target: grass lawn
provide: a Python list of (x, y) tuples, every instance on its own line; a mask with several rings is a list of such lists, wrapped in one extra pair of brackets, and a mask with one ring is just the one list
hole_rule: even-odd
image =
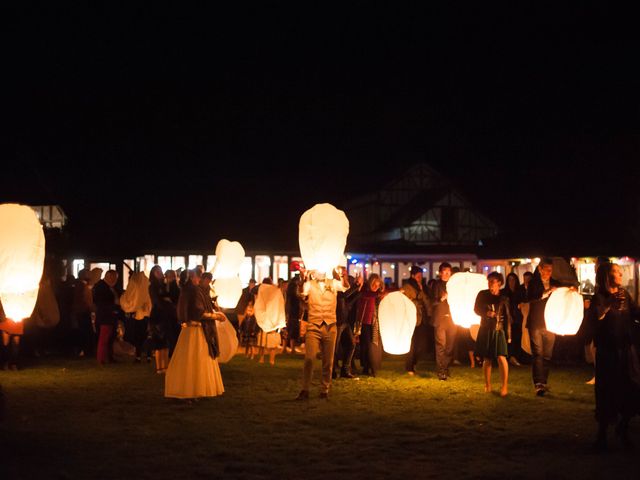
[[(511, 368), (510, 395), (504, 399), (495, 394), (484, 394), (481, 368), (453, 367), (451, 380), (440, 382), (433, 376), (433, 363), (419, 364), (417, 377), (404, 375), (402, 358), (385, 358), (379, 377), (335, 381), (329, 402), (318, 398), (318, 385), (313, 388), (309, 402), (295, 402), (302, 370), (302, 357), (278, 356), (274, 367), (237, 356), (222, 368), (226, 394), (190, 405), (163, 398), (163, 377), (154, 373), (152, 365), (123, 363), (100, 368), (91, 360), (48, 359), (17, 372), (0, 372), (0, 381), (7, 397), (7, 417), (0, 427), (0, 479), (58, 479), (297, 478), (376, 478), (572, 478), (640, 478), (640, 462), (636, 455), (623, 452), (612, 437), (612, 452), (601, 456), (589, 453), (595, 432), (593, 387), (584, 383), (591, 375), (590, 368), (553, 368), (550, 380), (552, 394), (544, 399), (533, 396), (529, 367)], [(638, 420), (634, 418), (632, 436), (639, 445)], [(495, 391), (499, 384), (495, 368)]]

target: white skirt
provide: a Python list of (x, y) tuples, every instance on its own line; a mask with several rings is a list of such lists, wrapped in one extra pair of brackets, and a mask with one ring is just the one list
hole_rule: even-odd
[(224, 388), (218, 362), (210, 356), (207, 344), (202, 327), (198, 326), (187, 326), (182, 329), (166, 373), (165, 384), (165, 397), (185, 399), (216, 396), (224, 393)]

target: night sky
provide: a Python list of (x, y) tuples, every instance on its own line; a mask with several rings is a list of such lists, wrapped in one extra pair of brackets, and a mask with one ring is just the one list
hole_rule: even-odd
[(573, 244), (597, 254), (640, 254), (640, 205), (637, 184), (640, 154), (637, 37), (621, 13), (609, 9), (490, 12), (482, 9), (392, 10), (359, 1), (336, 9), (241, 5), (233, 12), (219, 10), (201, 11), (178, 4), (171, 9), (128, 2), (101, 8), (8, 11), (4, 66), (8, 87), (4, 88), (3, 171), (0, 181), (0, 201), (61, 204), (69, 216), (69, 242), (75, 249), (100, 252), (214, 246), (220, 237), (242, 240), (249, 248), (296, 248), (298, 216), (316, 202), (328, 201), (340, 206), (346, 199), (369, 191), (418, 162), (428, 163), (459, 186), (469, 199), (501, 227), (501, 243), (529, 248), (543, 246), (552, 255)]

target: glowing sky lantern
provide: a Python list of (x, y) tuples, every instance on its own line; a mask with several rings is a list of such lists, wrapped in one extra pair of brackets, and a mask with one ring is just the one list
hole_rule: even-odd
[(149, 316), (152, 308), (152, 303), (149, 292), (149, 286), (150, 282), (144, 272), (135, 272), (130, 277), (129, 282), (125, 291), (120, 298), (120, 305), (123, 311), (127, 313), (134, 313), (135, 320), (141, 320)]
[(584, 311), (584, 305), (582, 297), (578, 292), (565, 287), (561, 287), (552, 292), (546, 304), (544, 313), (547, 330), (560, 335), (575, 335), (582, 323)]
[(30, 207), (16, 204), (1, 204), (0, 212), (0, 297), (6, 317), (17, 322), (29, 317), (32, 313), (37, 299), (40, 280), (42, 276), (45, 253), (45, 240), (43, 230), (36, 214)]
[(219, 355), (217, 359), (219, 363), (226, 363), (234, 357), (238, 347), (238, 342), (237, 333), (234, 327), (228, 319), (223, 322), (216, 322), (219, 345)]
[(380, 333), (384, 350), (388, 353), (397, 355), (407, 353), (410, 349), (412, 336), (416, 325), (417, 315), (416, 308), (413, 302), (400, 291), (390, 293), (384, 297), (380, 303), (378, 312), (379, 320)]
[(474, 313), (474, 308), (477, 295), (481, 290), (488, 289), (487, 277), (479, 273), (459, 272), (451, 276), (447, 283), (448, 303), (450, 307), (452, 319), (455, 324), (464, 328), (469, 328), (473, 325), (480, 324), (480, 317)]
[(235, 308), (242, 294), (242, 285), (239, 275), (240, 269), (244, 260), (245, 253), (244, 249), (239, 242), (223, 239), (218, 242), (215, 253), (216, 259), (212, 272), (213, 278), (215, 280), (214, 287), (217, 297), (218, 305), (223, 308)]
[(261, 329), (265, 332), (270, 332), (286, 326), (286, 321), (284, 303), (284, 298), (280, 289), (276, 285), (260, 284), (254, 306), (256, 320)]
[(305, 266), (309, 270), (315, 270), (330, 275), (334, 268), (344, 262), (344, 252), (349, 231), (349, 222), (344, 212), (327, 203), (317, 204), (302, 215), (299, 224), (299, 242), (300, 250)]

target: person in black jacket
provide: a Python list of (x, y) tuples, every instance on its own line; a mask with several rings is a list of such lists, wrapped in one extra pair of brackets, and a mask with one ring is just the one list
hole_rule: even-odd
[(97, 360), (100, 365), (113, 362), (113, 344), (115, 337), (115, 332), (118, 322), (122, 315), (119, 303), (120, 292), (116, 291), (116, 285), (118, 277), (118, 272), (114, 270), (110, 270), (105, 273), (104, 279), (97, 282), (93, 289), (93, 297), (96, 309), (96, 324), (99, 334), (97, 353)]
[(607, 448), (607, 432), (609, 424), (617, 422), (616, 432), (625, 448), (630, 450), (633, 446), (628, 434), (629, 423), (632, 416), (640, 413), (640, 360), (638, 354), (638, 325), (637, 320), (640, 316), (640, 310), (629, 294), (622, 286), (622, 272), (618, 264), (604, 263), (598, 269), (596, 280), (596, 293), (591, 307), (594, 311), (596, 352), (596, 384), (595, 388), (596, 416), (598, 423), (598, 434), (595, 447), (601, 451)]
[[(356, 349), (356, 339), (349, 320), (350, 312), (355, 309), (355, 305), (357, 304), (363, 284), (363, 276), (356, 277), (348, 276), (350, 288), (344, 292), (338, 292), (337, 297), (336, 315), (337, 331), (337, 337), (333, 368), (333, 378), (337, 378), (339, 364), (341, 359), (340, 373), (340, 377), (345, 378), (357, 378), (352, 372), (351, 365)], [(343, 269), (341, 274), (346, 275), (346, 269)]]
[(427, 337), (426, 328), (432, 328), (426, 324), (429, 318), (430, 302), (427, 291), (423, 287), (423, 270), (419, 265), (413, 265), (410, 270), (411, 277), (403, 287), (402, 290), (405, 296), (414, 303), (416, 310), (416, 325), (412, 336), (410, 348), (405, 360), (405, 369), (409, 375), (415, 375), (415, 369), (420, 353), (426, 349), (427, 341)]
[(453, 359), (453, 352), (457, 328), (452, 319), (448, 301), (448, 296), (446, 288), (447, 283), (452, 274), (452, 268), (449, 263), (443, 262), (439, 267), (439, 279), (433, 284), (433, 288), (430, 296), (432, 301), (432, 322), (434, 329), (436, 348), (436, 361), (439, 380), (446, 380), (449, 376), (449, 367)]
[(532, 374), (535, 391), (537, 396), (544, 396), (549, 390), (547, 383), (555, 339), (555, 334), (547, 330), (545, 321), (544, 312), (549, 296), (561, 284), (552, 278), (553, 270), (553, 263), (551, 259), (545, 258), (539, 264), (527, 290), (527, 301), (530, 307), (527, 325), (529, 332), (532, 357)]

